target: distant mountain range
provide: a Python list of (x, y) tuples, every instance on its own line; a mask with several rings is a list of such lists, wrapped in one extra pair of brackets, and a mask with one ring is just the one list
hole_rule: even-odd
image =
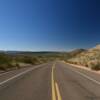
[(87, 50), (85, 49), (76, 49), (72, 51), (68, 52), (63, 52), (49, 51), (40, 51), (36, 52), (32, 51), (5, 51), (1, 50), (0, 53), (3, 53), (11, 55), (52, 55), (65, 54), (69, 55), (71, 57), (78, 56), (76, 55), (86, 54), (90, 52), (94, 52), (94, 50), (100, 50), (100, 44), (98, 44), (98, 45), (94, 47)]
[(51, 51), (40, 51), (36, 52), (28, 51), (0, 51), (0, 53), (4, 53), (10, 55), (34, 55), (38, 56), (49, 55), (57, 55), (63, 53), (65, 52), (57, 52), (53, 51), (55, 52)]

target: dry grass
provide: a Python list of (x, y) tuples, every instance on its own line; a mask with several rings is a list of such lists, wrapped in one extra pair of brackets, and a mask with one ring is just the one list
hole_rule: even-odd
[(68, 60), (68, 62), (75, 64), (82, 65), (90, 68), (94, 70), (100, 70), (100, 49), (94, 48), (95, 49), (91, 49), (86, 52), (84, 52), (80, 54), (79, 54), (75, 57)]

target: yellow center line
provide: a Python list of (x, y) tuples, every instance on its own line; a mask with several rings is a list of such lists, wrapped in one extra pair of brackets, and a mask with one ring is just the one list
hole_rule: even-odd
[(56, 90), (57, 94), (58, 100), (62, 100), (62, 97), (61, 97), (59, 88), (57, 83), (55, 83)]
[(52, 68), (52, 77), (51, 75), (52, 79), (52, 100), (56, 100), (56, 95), (55, 91), (54, 78), (54, 73), (55, 63)]
[(57, 63), (54, 63), (52, 67), (51, 82), (52, 80), (52, 100), (62, 100), (59, 89), (57, 82), (55, 82), (54, 78), (54, 74), (55, 64)]

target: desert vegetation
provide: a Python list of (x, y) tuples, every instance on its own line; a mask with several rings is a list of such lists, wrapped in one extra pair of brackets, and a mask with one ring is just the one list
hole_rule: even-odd
[(25, 55), (11, 55), (3, 53), (0, 53), (0, 70), (2, 70), (6, 71), (14, 69), (18, 69), (22, 67), (23, 67), (28, 64), (29, 66), (29, 64), (32, 65), (38, 64), (42, 63), (42, 60), (38, 57), (31, 56)]
[(68, 60), (69, 63), (71, 63), (85, 66), (90, 68), (94, 70), (100, 70), (100, 47), (99, 49), (100, 45), (99, 45), (94, 48), (88, 50), (84, 52), (82, 52), (73, 57)]
[(7, 70), (17, 69), (31, 65), (35, 65), (44, 63), (56, 60), (56, 59), (58, 60), (62, 60), (62, 59), (66, 60), (67, 58), (68, 53), (67, 55), (67, 53), (53, 52), (4, 52), (0, 53), (0, 70), (9, 71)]
[(1, 52), (0, 55), (0, 70), (9, 71), (7, 70), (17, 69), (30, 65), (35, 65), (44, 63), (49, 62), (56, 60), (63, 60), (68, 62), (69, 63), (80, 65), (82, 65), (86, 67), (88, 67), (94, 70), (100, 70), (100, 45), (99, 45), (94, 48), (86, 50), (84, 49), (79, 49), (69, 52), (10, 52), (12, 51), (8, 52)]

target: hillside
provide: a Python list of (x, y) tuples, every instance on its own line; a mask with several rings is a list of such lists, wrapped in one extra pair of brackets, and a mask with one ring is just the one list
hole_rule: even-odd
[(47, 51), (49, 52), (45, 51), (47, 52), (43, 51), (45, 52), (38, 52), (22, 51), (1, 51), (0, 54), (0, 70), (6, 70), (20, 68), (22, 67), (19, 65), (26, 64), (31, 64), (36, 65), (34, 64), (39, 64), (52, 61), (57, 60), (64, 60), (70, 63), (78, 64), (79, 65), (83, 65), (87, 67), (91, 67), (89, 68), (97, 70), (100, 69), (100, 45), (97, 45), (96, 47), (88, 49), (89, 50), (82, 49), (78, 49), (68, 52), (55, 52), (51, 51), (53, 52)]
[(83, 53), (81, 52), (86, 52), (88, 50), (82, 49), (75, 49), (75, 50), (68, 52), (69, 56), (69, 57), (73, 57), (78, 56), (76, 55)]
[(76, 64), (81, 65), (88, 67), (90, 67), (92, 69), (99, 70), (100, 68), (100, 45), (97, 45), (96, 47), (86, 50), (88, 51), (82, 52), (78, 54), (74, 57), (72, 57), (72, 58), (68, 60), (68, 62)]

